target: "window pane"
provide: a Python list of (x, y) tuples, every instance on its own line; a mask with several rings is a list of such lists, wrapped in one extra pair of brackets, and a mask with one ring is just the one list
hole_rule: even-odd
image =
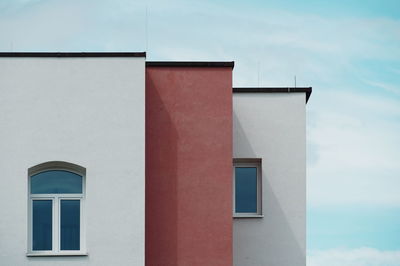
[(63, 193), (82, 193), (82, 176), (68, 171), (58, 170), (50, 170), (52, 171), (47, 171), (31, 176), (31, 193), (34, 194)]
[(80, 250), (80, 200), (61, 200), (61, 250)]
[(235, 213), (257, 213), (257, 167), (235, 167)]
[(32, 203), (32, 229), (33, 227), (32, 236), (32, 250), (52, 250), (52, 200), (34, 200)]

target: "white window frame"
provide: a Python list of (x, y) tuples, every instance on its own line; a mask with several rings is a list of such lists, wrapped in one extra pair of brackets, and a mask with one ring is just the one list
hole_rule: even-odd
[[(48, 162), (33, 167), (28, 170), (28, 243), (27, 256), (78, 256), (87, 255), (86, 246), (86, 228), (85, 217), (86, 175), (86, 169), (80, 166), (65, 162)], [(75, 194), (71, 193), (43, 194), (31, 194), (31, 177), (42, 172), (43, 172), (53, 170), (59, 170), (71, 172), (76, 174), (82, 176), (82, 193)], [(43, 250), (33, 250), (33, 233), (32, 206), (34, 200), (52, 200), (52, 250), (45, 251)], [(61, 250), (61, 238), (60, 234), (61, 218), (61, 211), (60, 210), (61, 200), (80, 200), (80, 250)]]
[[(233, 161), (232, 175), (233, 177), (233, 191), (232, 195), (233, 197), (233, 207), (232, 209), (234, 218), (263, 218), (262, 203), (262, 160), (259, 158), (234, 158)], [(257, 168), (257, 211), (248, 213), (236, 213), (235, 191), (236, 193), (235, 186), (236, 188), (235, 179), (235, 167), (246, 167)]]

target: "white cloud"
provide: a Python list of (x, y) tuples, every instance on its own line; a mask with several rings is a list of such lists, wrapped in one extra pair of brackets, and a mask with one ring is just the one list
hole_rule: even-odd
[(144, 51), (144, 3), (118, 0), (114, 1), (76, 0), (51, 0), (21, 0), (16, 2), (9, 2), (0, 7), (0, 51), (118, 51)]
[(307, 265), (310, 266), (396, 266), (400, 265), (400, 250), (392, 251), (381, 251), (376, 249), (370, 248), (359, 248), (350, 250), (342, 249), (337, 249), (309, 252), (307, 256)]
[(309, 146), (308, 185), (308, 203), (312, 206), (350, 204), (363, 204), (400, 206), (400, 195), (397, 188), (400, 187), (400, 165), (398, 161), (400, 154), (400, 101), (379, 96), (372, 96), (367, 94), (331, 91), (333, 92), (325, 92), (325, 96), (310, 109), (312, 122), (309, 126), (307, 132)]

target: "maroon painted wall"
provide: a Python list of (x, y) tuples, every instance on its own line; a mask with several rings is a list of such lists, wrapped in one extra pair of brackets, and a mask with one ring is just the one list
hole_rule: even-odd
[(146, 266), (225, 266), (232, 265), (232, 93), (232, 67), (187, 67), (147, 66), (146, 71), (146, 221), (145, 226)]

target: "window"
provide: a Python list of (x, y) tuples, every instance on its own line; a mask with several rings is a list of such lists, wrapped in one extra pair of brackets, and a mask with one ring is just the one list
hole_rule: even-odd
[(262, 197), (261, 166), (261, 159), (233, 159), (233, 193), (234, 191), (233, 200), (234, 205), (233, 208), (233, 213), (234, 217), (262, 217), (262, 206), (261, 202)]
[(76, 165), (64, 162), (50, 162), (38, 165), (29, 169), (28, 174), (29, 181), (28, 184), (29, 197), (28, 204), (29, 208), (28, 255), (32, 256), (61, 255), (85, 255), (84, 228), (84, 221), (85, 177), (85, 168)]

